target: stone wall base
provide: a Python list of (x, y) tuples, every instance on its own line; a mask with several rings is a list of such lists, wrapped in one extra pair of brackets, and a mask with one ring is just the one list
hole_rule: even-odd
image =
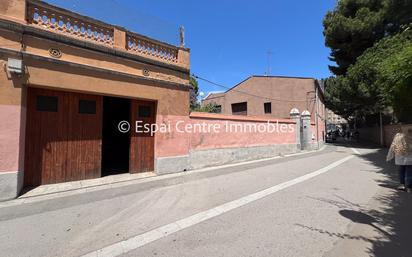
[(156, 174), (160, 174), (158, 175), (165, 174), (174, 173), (186, 171), (189, 169), (189, 155), (183, 155), (185, 156), (180, 156), (166, 157), (156, 158), (155, 164), (155, 168)]
[(23, 172), (21, 171), (14, 171), (12, 172), (0, 172), (0, 201), (4, 201), (14, 199), (18, 196), (23, 186)]
[(230, 148), (212, 149), (191, 151), (187, 156), (166, 157), (156, 158), (156, 174), (167, 174), (208, 167), (254, 160), (274, 157), (285, 154), (295, 153), (299, 151), (300, 147), (296, 144), (281, 144), (277, 145), (273, 145), (237, 148)]

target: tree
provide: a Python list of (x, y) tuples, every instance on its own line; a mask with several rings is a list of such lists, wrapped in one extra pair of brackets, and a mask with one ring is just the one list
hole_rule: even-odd
[(349, 85), (345, 77), (341, 76), (336, 77), (327, 78), (325, 82), (326, 88), (325, 92), (326, 106), (332, 110), (337, 114), (348, 120), (354, 116), (355, 116), (355, 112), (359, 109), (359, 105), (352, 102), (353, 97), (355, 93)]
[(371, 47), (382, 38), (396, 34), (401, 30), (403, 25), (408, 24), (412, 22), (412, 1), (408, 0), (339, 0), (337, 6), (334, 10), (327, 13), (323, 23), (324, 27), (325, 45), (331, 48), (331, 53), (330, 60), (336, 62), (337, 66), (328, 66), (334, 75), (345, 75), (350, 65), (354, 64), (359, 56), (367, 49)]
[(412, 122), (412, 33), (406, 32), (405, 33), (392, 40), (388, 40), (387, 44), (393, 48), (397, 48), (397, 51), (391, 51), (392, 53), (382, 60), (379, 66), (379, 77), (377, 83), (382, 89), (382, 95), (393, 108), (395, 114), (399, 121), (406, 122)]
[(331, 60), (336, 62), (336, 66), (330, 66), (330, 70), (337, 76), (326, 79), (326, 104), (330, 109), (346, 118), (363, 119), (367, 117), (376, 117), (377, 113), (387, 109), (392, 109), (399, 121), (409, 120), (408, 113), (412, 110), (411, 103), (411, 76), (412, 72), (410, 55), (411, 33), (408, 29), (412, 27), (412, 1), (408, 0), (340, 0), (335, 9), (327, 14), (324, 20), (324, 32), (326, 45), (331, 48)]
[(194, 109), (194, 111), (199, 112), (216, 113), (220, 113), (221, 111), (221, 106), (217, 105), (214, 101), (203, 106), (198, 106), (198, 107)]
[(198, 102), (199, 89), (198, 82), (193, 76), (190, 76), (190, 87), (189, 91), (190, 97), (190, 109), (193, 110), (199, 107), (200, 106)]
[(350, 66), (345, 76), (341, 75), (327, 80), (326, 98), (328, 107), (335, 111), (339, 114), (346, 118), (372, 115), (381, 112), (389, 107), (393, 108), (396, 117), (401, 121), (408, 121), (412, 110), (412, 31), (406, 30), (406, 31), (383, 39), (367, 50), (358, 58), (355, 64)]
[(330, 70), (336, 75), (345, 75), (350, 65), (355, 63), (357, 58), (368, 48), (372, 46), (374, 42), (380, 39), (384, 36), (384, 28), (383, 1), (377, 0), (341, 0), (333, 11), (327, 13), (323, 23), (324, 27), (325, 45), (331, 48), (331, 55), (330, 60), (336, 62), (337, 66), (329, 66)]

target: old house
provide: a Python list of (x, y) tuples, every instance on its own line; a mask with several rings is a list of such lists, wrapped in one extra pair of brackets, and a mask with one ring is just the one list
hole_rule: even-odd
[(120, 121), (127, 121), (134, 130), (134, 121), (138, 119), (150, 124), (164, 116), (188, 116), (189, 96), (188, 92), (189, 76), (189, 50), (162, 42), (116, 26), (35, 0), (10, 0), (0, 2), (0, 109), (0, 200), (16, 197), (22, 187), (94, 178), (121, 172), (136, 173), (155, 170), (161, 163), (156, 145), (160, 143), (151, 134), (118, 133)]

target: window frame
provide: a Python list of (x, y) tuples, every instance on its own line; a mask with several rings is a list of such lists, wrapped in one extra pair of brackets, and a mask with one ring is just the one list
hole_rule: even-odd
[(264, 105), (264, 113), (267, 114), (272, 114), (272, 103), (270, 102), (265, 102)]
[[(83, 99), (79, 99), (78, 106), (78, 114), (95, 115), (97, 112), (97, 104), (96, 100)], [(91, 110), (87, 108), (92, 107), (88, 104), (92, 103), (95, 105), (91, 108), (93, 109)], [(82, 109), (82, 107), (86, 107), (86, 109)], [(83, 102), (83, 106), (82, 104)], [(87, 105), (84, 105), (85, 104)]]
[[(239, 102), (237, 103), (232, 103), (231, 105), (232, 115), (240, 115), (247, 116), (247, 102)], [(241, 106), (244, 107), (244, 111), (243, 108), (238, 108), (242, 110), (240, 111), (236, 111), (236, 112), (233, 110), (239, 107)]]
[[(58, 112), (59, 98), (58, 96), (44, 95), (36, 95), (36, 111), (45, 112)], [(41, 103), (40, 99), (47, 100), (45, 99), (52, 100), (54, 101), (52, 102), (44, 103), (46, 102)]]

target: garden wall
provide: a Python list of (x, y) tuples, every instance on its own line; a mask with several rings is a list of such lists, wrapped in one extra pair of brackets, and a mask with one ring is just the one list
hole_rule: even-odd
[[(300, 131), (296, 127), (296, 122), (289, 119), (281, 119), (250, 117), (203, 113), (191, 113), (189, 117), (173, 116), (166, 116), (158, 117), (157, 126), (167, 125), (170, 130), (166, 133), (156, 133), (156, 166), (155, 168), (157, 173), (167, 173), (176, 172), (205, 167), (245, 161), (257, 159), (268, 158), (299, 151), (296, 139), (296, 133)], [(192, 127), (192, 131), (183, 131), (188, 127)]]

